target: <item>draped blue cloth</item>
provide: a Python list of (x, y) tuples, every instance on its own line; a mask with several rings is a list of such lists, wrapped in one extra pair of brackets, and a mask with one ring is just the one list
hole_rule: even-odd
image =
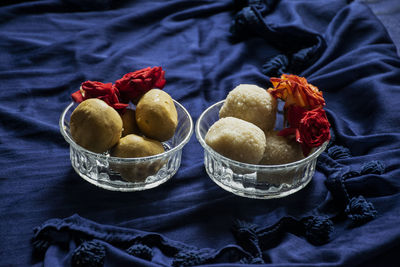
[[(400, 61), (393, 43), (386, 30), (366, 5), (350, 1), (264, 0), (232, 1), (180, 1), (43, 0), (39, 1), (4, 1), (0, 5), (0, 266), (194, 266), (243, 266), (256, 263), (266, 266), (398, 266), (398, 252), (400, 248)], [(150, 66), (163, 66), (167, 83), (164, 90), (186, 107), (195, 121), (206, 107), (226, 97), (227, 93), (240, 83), (252, 83), (267, 88), (271, 77), (290, 72), (305, 77), (323, 92), (333, 137), (328, 149), (320, 157), (313, 181), (300, 191), (282, 199), (256, 200), (239, 197), (221, 189), (209, 179), (204, 169), (202, 148), (194, 136), (184, 148), (181, 167), (175, 177), (156, 188), (142, 192), (124, 193), (107, 191), (89, 184), (78, 176), (71, 167), (68, 146), (59, 132), (58, 121), (62, 111), (71, 100), (70, 94), (78, 89), (81, 82), (88, 80), (113, 82), (126, 73)]]

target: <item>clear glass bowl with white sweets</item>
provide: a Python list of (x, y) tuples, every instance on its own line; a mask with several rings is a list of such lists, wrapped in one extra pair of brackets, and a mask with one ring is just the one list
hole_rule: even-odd
[(241, 84), (232, 90), (224, 100), (214, 104), (205, 110), (198, 119), (195, 126), (196, 137), (204, 149), (204, 163), (206, 171), (211, 179), (218, 185), (224, 189), (235, 194), (246, 197), (264, 199), (284, 197), (298, 191), (306, 186), (311, 180), (315, 172), (317, 158), (325, 149), (327, 145), (325, 141), (321, 144), (305, 152), (304, 148), (293, 135), (289, 136), (281, 136), (281, 132), (275, 128), (279, 123), (284, 124), (282, 108), (278, 113), (278, 102), (268, 91), (255, 85)]
[(209, 129), (219, 118), (219, 111), (225, 101), (221, 101), (206, 109), (201, 115), (197, 121), (195, 127), (196, 137), (204, 149), (204, 163), (206, 171), (209, 176), (217, 185), (226, 190), (240, 196), (252, 198), (265, 199), (285, 197), (298, 191), (305, 187), (311, 180), (315, 172), (317, 157), (325, 150), (327, 143), (315, 149), (307, 157), (297, 161), (285, 164), (273, 165), (264, 165), (243, 163), (226, 157), (217, 152), (206, 144), (205, 137)]

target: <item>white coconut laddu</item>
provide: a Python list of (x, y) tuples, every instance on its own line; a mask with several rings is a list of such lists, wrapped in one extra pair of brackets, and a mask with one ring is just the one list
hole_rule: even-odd
[[(277, 135), (277, 131), (273, 130), (275, 125), (277, 108), (277, 101), (264, 89), (258, 86), (249, 84), (241, 84), (234, 88), (228, 95), (220, 111), (219, 115), (221, 119), (212, 126), (206, 136), (206, 143), (216, 151), (221, 154), (229, 158), (246, 163), (268, 165), (284, 164), (302, 159), (303, 157), (300, 145), (292, 140)], [(248, 125), (233, 119), (235, 118), (246, 121)]]
[(263, 157), (266, 144), (265, 135), (261, 129), (255, 125), (246, 121), (232, 117), (226, 117), (219, 120), (210, 127), (205, 137), (205, 142), (217, 152), (224, 156), (237, 161), (253, 164), (257, 164)]
[(277, 106), (277, 101), (273, 96), (264, 89), (256, 85), (248, 84), (240, 84), (231, 91), (229, 93), (219, 113), (219, 118), (228, 117), (235, 117), (253, 123), (264, 131), (272, 131), (275, 125)]
[(278, 131), (271, 131), (265, 132), (266, 140), (266, 146), (265, 151), (263, 157), (259, 163), (261, 165), (273, 165), (284, 164), (297, 161), (304, 158), (300, 144), (297, 143), (293, 140), (291, 140), (282, 136), (277, 135)]

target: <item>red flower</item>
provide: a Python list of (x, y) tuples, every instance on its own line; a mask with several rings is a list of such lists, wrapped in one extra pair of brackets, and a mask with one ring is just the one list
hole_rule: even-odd
[(130, 101), (135, 102), (143, 95), (148, 91), (154, 88), (162, 89), (165, 85), (166, 81), (164, 78), (165, 74), (161, 67), (154, 67), (152, 68), (148, 67), (137, 71), (125, 74), (122, 78), (116, 81), (116, 86), (119, 90), (122, 102), (127, 103)]
[(122, 112), (129, 104), (120, 103), (119, 98), (119, 92), (112, 83), (107, 83), (105, 84), (100, 82), (94, 81), (86, 81), (81, 84), (80, 90), (76, 91), (71, 96), (75, 102), (79, 103), (87, 99), (92, 98), (97, 98), (102, 100), (115, 109)]
[(274, 87), (267, 90), (276, 98), (279, 98), (286, 102), (285, 105), (285, 110), (290, 106), (294, 105), (309, 109), (313, 109), (315, 108), (324, 106), (325, 102), (321, 91), (318, 90), (318, 88), (307, 82), (306, 78), (293, 75), (282, 74), (280, 78), (275, 78), (273, 76), (270, 80)]
[(300, 121), (299, 128), (298, 128), (300, 136), (300, 142), (305, 144), (310, 147), (317, 147), (321, 145), (326, 141), (330, 139), (330, 124), (327, 118), (325, 111), (321, 108), (316, 109), (305, 112), (303, 117)]
[(321, 145), (326, 141), (330, 139), (330, 125), (327, 119), (325, 111), (323, 109), (325, 102), (321, 92), (318, 88), (307, 82), (306, 78), (293, 75), (282, 74), (280, 79), (272, 77), (270, 80), (274, 88), (269, 88), (268, 91), (273, 97), (278, 98), (285, 101), (284, 112), (285, 125), (289, 126), (278, 133), (281, 136), (294, 136), (297, 142), (301, 144), (303, 149), (303, 153), (306, 157), (311, 150), (312, 147), (317, 147)]
[(330, 139), (330, 124), (328, 120), (325, 111), (321, 108), (317, 108), (309, 111), (299, 107), (293, 106), (288, 109), (288, 120), (290, 127), (282, 130), (277, 134), (284, 136), (295, 135), (296, 141), (302, 145), (303, 152), (304, 156), (307, 156), (311, 150), (312, 147), (317, 147), (321, 145)]

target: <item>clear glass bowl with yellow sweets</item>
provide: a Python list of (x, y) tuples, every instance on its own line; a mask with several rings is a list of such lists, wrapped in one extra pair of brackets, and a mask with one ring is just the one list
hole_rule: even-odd
[[(70, 121), (72, 113), (79, 104), (73, 103), (69, 104), (63, 112), (59, 121), (61, 133), (70, 146), (70, 158), (72, 166), (78, 175), (87, 181), (97, 186), (110, 190), (128, 192), (149, 189), (157, 186), (167, 181), (178, 171), (181, 161), (183, 147), (189, 140), (193, 132), (193, 123), (190, 114), (181, 104), (174, 100), (174, 104), (177, 112), (177, 126), (172, 138), (162, 142), (164, 152), (152, 156), (136, 157), (129, 158), (125, 157), (113, 157), (109, 150), (102, 153), (93, 152), (77, 144), (71, 135)], [(140, 138), (138, 135), (134, 137)]]
[[(153, 188), (169, 180), (178, 170), (180, 166), (183, 148), (190, 138), (193, 132), (193, 122), (187, 110), (164, 91), (151, 87), (156, 85), (162, 88), (165, 83), (163, 71), (160, 67), (142, 69), (125, 75), (115, 85), (89, 81), (82, 83), (80, 90), (72, 94), (73, 102), (66, 107), (60, 118), (59, 124), (61, 133), (70, 146), (70, 158), (73, 169), (84, 179), (95, 185), (109, 190), (129, 192)], [(145, 84), (139, 80), (146, 80)]]
[[(322, 144), (308, 149), (296, 141), (294, 136), (279, 136), (284, 132), (275, 130), (275, 119), (283, 115), (276, 112), (277, 104), (264, 88), (256, 88), (252, 85), (238, 85), (224, 100), (214, 104), (205, 110), (198, 119), (195, 126), (196, 137), (204, 149), (204, 163), (207, 174), (220, 187), (239, 196), (261, 199), (280, 198), (294, 193), (305, 187), (311, 180), (315, 172), (317, 157), (326, 149), (328, 138), (323, 136)], [(260, 117), (268, 118), (268, 123), (263, 122)], [(243, 114), (247, 112), (252, 114)]]

